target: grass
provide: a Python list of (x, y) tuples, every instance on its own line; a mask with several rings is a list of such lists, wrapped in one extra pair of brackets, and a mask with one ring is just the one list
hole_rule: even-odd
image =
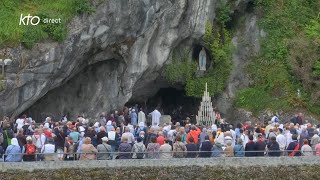
[[(33, 44), (42, 40), (48, 38), (61, 42), (65, 37), (67, 33), (66, 24), (75, 16), (79, 14), (93, 12), (89, 0), (21, 0), (0, 0), (0, 48), (8, 46), (10, 47), (14, 47), (21, 43), (25, 45), (26, 47), (31, 48)], [(25, 15), (29, 14), (33, 16), (39, 16), (41, 19), (45, 17), (52, 18), (61, 18), (61, 24), (47, 24), (41, 23), (36, 26), (25, 26), (19, 25), (20, 17), (21, 14)]]

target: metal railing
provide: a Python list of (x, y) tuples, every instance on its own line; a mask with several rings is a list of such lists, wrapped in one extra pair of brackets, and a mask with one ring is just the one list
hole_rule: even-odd
[[(132, 156), (134, 154), (138, 154), (135, 152), (116, 152), (80, 153), (38, 153), (32, 154), (20, 153), (16, 153), (2, 154), (2, 158), (0, 158), (0, 161), (7, 161), (9, 156), (10, 160), (14, 159), (16, 161), (8, 161), (9, 162), (37, 161), (57, 161), (70, 160), (68, 161), (82, 160), (81, 156), (84, 156), (84, 160), (113, 160), (117, 159), (117, 156), (122, 156), (127, 157), (124, 159), (133, 159)], [(285, 150), (283, 151), (279, 150), (271, 151), (236, 151), (232, 152), (220, 151), (181, 151), (159, 152), (154, 152), (152, 153), (144, 152), (144, 158), (138, 160), (149, 159), (162, 159), (161, 157), (166, 154), (166, 158), (210, 158), (221, 157), (225, 158), (234, 157), (273, 157), (288, 156), (288, 154), (293, 152), (293, 150)], [(316, 156), (316, 151), (308, 151), (312, 156)], [(294, 151), (300, 154), (300, 156), (304, 156), (301, 150)], [(95, 158), (90, 159), (86, 158), (88, 154)], [(243, 156), (234, 156), (238, 153)], [(279, 154), (270, 155), (270, 153), (277, 153)], [(250, 154), (250, 156), (245, 156)]]

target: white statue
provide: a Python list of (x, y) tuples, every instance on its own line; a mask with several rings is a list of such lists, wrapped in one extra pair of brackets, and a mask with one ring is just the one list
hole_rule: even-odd
[(204, 48), (203, 47), (199, 54), (199, 69), (202, 71), (206, 71), (206, 52)]

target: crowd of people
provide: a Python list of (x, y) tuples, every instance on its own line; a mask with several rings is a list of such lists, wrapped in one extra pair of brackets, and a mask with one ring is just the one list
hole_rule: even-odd
[(161, 113), (156, 109), (150, 113), (152, 123), (146, 122), (146, 116), (142, 109), (138, 110), (133, 107), (118, 115), (117, 111), (107, 117), (103, 112), (97, 122), (90, 122), (80, 115), (75, 121), (69, 120), (64, 116), (59, 120), (55, 120), (51, 117), (47, 117), (43, 123), (39, 124), (25, 115), (13, 121), (6, 117), (0, 124), (0, 160), (8, 162), (35, 161), (103, 160), (126, 159), (161, 159), (176, 158), (243, 157), (266, 156), (320, 156), (320, 148), (319, 125), (304, 122), (302, 114), (297, 115), (287, 122), (281, 121), (276, 116), (271, 119), (266, 126), (262, 124), (253, 124), (249, 121), (243, 124), (239, 123), (235, 126), (231, 124), (213, 124), (207, 127), (196, 124), (191, 124), (188, 119), (183, 124), (171, 122), (160, 124)]

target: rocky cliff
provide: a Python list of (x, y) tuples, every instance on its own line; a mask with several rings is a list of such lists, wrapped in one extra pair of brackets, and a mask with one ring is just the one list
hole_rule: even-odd
[(72, 112), (72, 116), (80, 114), (96, 117), (102, 111), (106, 111), (123, 106), (131, 97), (134, 89), (146, 89), (153, 86), (154, 80), (158, 77), (163, 66), (169, 59), (171, 51), (183, 42), (192, 42), (201, 38), (204, 34), (206, 21), (214, 18), (215, 0), (177, 0), (173, 1), (151, 0), (108, 0), (99, 4), (93, 14), (74, 18), (69, 25), (70, 32), (64, 43), (46, 42), (37, 43), (30, 51), (22, 47), (1, 49), (0, 52), (13, 60), (12, 65), (6, 68), (6, 89), (0, 93), (0, 113), (14, 117), (30, 108), (29, 113), (37, 113), (41, 112), (58, 116), (67, 112)]

